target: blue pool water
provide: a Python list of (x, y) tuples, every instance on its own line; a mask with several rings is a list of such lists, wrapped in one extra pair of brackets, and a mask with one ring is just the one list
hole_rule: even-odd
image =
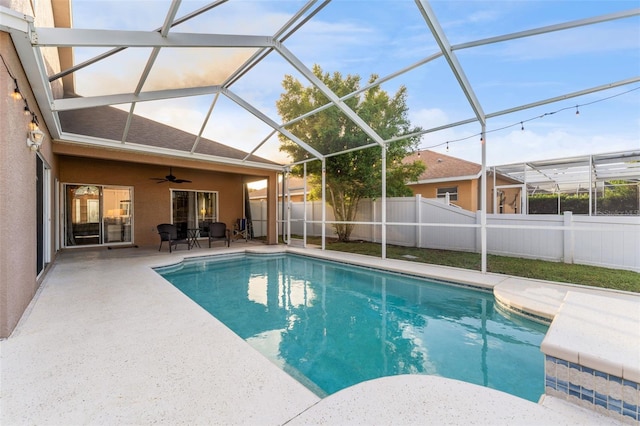
[(544, 391), (544, 358), (539, 348), (548, 327), (523, 318), (506, 316), (496, 309), (493, 294), (487, 292), (297, 255), (281, 254), (277, 255), (241, 255), (188, 261), (182, 264), (156, 270), (166, 279), (275, 363), (312, 390), (322, 396), (366, 380), (397, 374), (433, 374), (490, 387), (536, 402)]

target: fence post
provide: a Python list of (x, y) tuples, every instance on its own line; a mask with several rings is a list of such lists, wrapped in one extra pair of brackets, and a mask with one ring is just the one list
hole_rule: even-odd
[(421, 248), (422, 235), (421, 216), (421, 210), (422, 206), (421, 201), (421, 194), (416, 194), (415, 199), (416, 205), (415, 212), (416, 218), (415, 216), (415, 221), (417, 225), (416, 240), (416, 247)]
[(572, 215), (572, 211), (564, 211), (563, 214), (563, 225), (564, 229), (563, 234), (563, 255), (564, 263), (573, 264), (574, 262), (574, 235)]
[[(371, 204), (372, 218), (372, 222), (376, 222), (377, 218), (376, 209), (377, 205), (375, 200), (372, 200)], [(372, 234), (371, 237), (371, 241), (375, 243), (377, 240), (376, 235), (377, 237), (377, 226), (375, 225), (371, 225)]]

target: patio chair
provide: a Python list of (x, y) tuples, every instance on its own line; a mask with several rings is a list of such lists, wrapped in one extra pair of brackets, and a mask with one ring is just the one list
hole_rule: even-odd
[(166, 223), (157, 225), (157, 230), (160, 237), (160, 244), (159, 251), (161, 251), (163, 243), (167, 241), (169, 245), (169, 250), (171, 254), (173, 246), (177, 249), (177, 244), (185, 244), (190, 250), (190, 245), (188, 239), (182, 238), (178, 238), (177, 233), (177, 227), (173, 224), (169, 224)]
[(234, 227), (233, 234), (234, 239), (238, 239), (241, 238), (247, 241), (252, 238), (251, 237), (250, 222), (245, 218), (237, 219), (236, 225), (235, 223)]
[(211, 248), (211, 242), (221, 240), (226, 241), (227, 247), (231, 246), (230, 245), (230, 231), (227, 227), (225, 223), (219, 222), (214, 222), (209, 224), (208, 229), (208, 236), (209, 248)]

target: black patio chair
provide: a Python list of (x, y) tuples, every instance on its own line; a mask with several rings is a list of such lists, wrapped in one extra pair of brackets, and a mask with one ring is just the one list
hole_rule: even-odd
[(208, 229), (208, 236), (209, 248), (211, 248), (211, 242), (221, 240), (226, 241), (228, 248), (230, 245), (230, 236), (231, 232), (227, 227), (225, 223), (219, 222), (214, 222), (209, 224)]
[(174, 246), (177, 250), (177, 244), (183, 244), (187, 245), (188, 249), (190, 250), (189, 240), (185, 238), (178, 238), (177, 231), (177, 227), (173, 224), (168, 224), (166, 223), (157, 225), (158, 233), (160, 237), (160, 244), (159, 251), (161, 251), (163, 243), (167, 241), (169, 245), (169, 250), (171, 254), (172, 250)]

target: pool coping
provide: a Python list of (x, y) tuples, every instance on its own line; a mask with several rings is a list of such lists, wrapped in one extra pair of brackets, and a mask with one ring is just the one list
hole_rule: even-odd
[[(578, 287), (405, 261), (388, 260), (316, 249), (238, 244), (230, 249), (209, 249), (127, 257), (104, 259), (76, 254), (77, 259), (61, 257), (53, 266), (13, 335), (0, 343), (3, 389), (0, 424), (103, 423), (134, 423), (317, 424), (329, 412), (333, 423), (363, 424), (368, 419), (377, 419), (374, 424), (393, 424), (403, 413), (408, 394), (425, 400), (411, 411), (415, 423), (426, 418), (451, 424), (467, 424), (471, 420), (494, 424), (510, 414), (527, 423), (532, 423), (542, 415), (559, 420), (559, 424), (588, 424), (610, 419), (549, 396), (544, 396), (539, 404), (471, 384), (421, 376), (399, 376), (391, 380), (380, 379), (353, 386), (322, 400), (268, 361), (242, 340), (150, 269), (191, 258), (230, 253), (267, 253), (290, 252), (449, 281), (455, 281), (500, 292), (514, 306), (546, 315), (562, 306), (559, 294), (535, 293), (535, 288), (559, 285), (568, 292)], [(130, 364), (145, 360), (143, 378)], [(482, 409), (488, 404), (500, 408), (499, 412)], [(165, 352), (180, 358), (177, 365)], [(427, 389), (452, 389), (447, 393)], [(521, 297), (518, 286), (527, 288)]]

